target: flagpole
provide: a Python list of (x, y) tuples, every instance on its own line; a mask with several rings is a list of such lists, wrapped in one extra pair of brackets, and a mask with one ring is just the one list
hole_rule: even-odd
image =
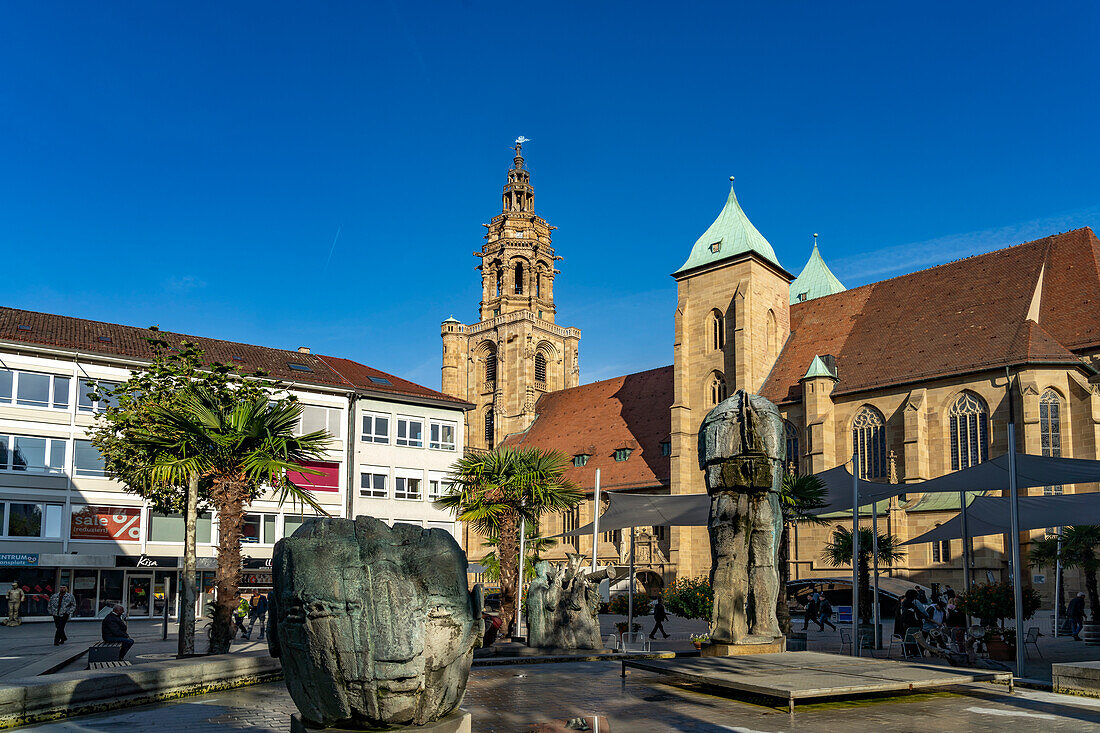
[(852, 463), (853, 473), (852, 491), (853, 495), (853, 519), (852, 540), (853, 550), (852, 565), (853, 571), (852, 588), (852, 615), (851, 619), (852, 629), (852, 656), (858, 656), (859, 649), (858, 628), (859, 606), (858, 566), (859, 548), (859, 464), (858, 451), (853, 451)]
[(592, 555), (592, 561), (591, 568), (594, 573), (597, 569), (597, 560), (599, 537), (600, 496), (600, 469), (596, 467), (595, 474), (594, 503), (593, 536)]
[(1024, 677), (1025, 650), (1024, 645), (1021, 559), (1019, 535), (1020, 531), (1018, 491), (1016, 469), (1016, 447), (1014, 417), (1014, 404), (1012, 384), (1010, 377), (1007, 385), (1009, 404), (1008, 443), (1009, 471), (1011, 553), (1015, 619), (1014, 624), (1016, 636), (1016, 673), (1018, 677)]
[(517, 619), (516, 619), (514, 636), (522, 636), (523, 628), (523, 594), (525, 567), (525, 519), (521, 517), (520, 532), (519, 555), (519, 570), (517, 602)]
[(877, 504), (872, 501), (872, 548), (873, 570), (873, 622), (874, 626), (873, 637), (873, 647), (881, 650), (880, 616), (879, 601), (879, 576), (878, 557), (879, 551), (877, 525)]

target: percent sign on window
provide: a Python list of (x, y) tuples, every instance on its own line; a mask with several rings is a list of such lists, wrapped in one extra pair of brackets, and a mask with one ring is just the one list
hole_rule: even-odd
[(139, 515), (115, 514), (112, 518), (113, 524), (120, 525), (117, 530), (113, 532), (112, 537), (116, 539), (123, 538), (123, 535), (135, 540), (140, 540)]

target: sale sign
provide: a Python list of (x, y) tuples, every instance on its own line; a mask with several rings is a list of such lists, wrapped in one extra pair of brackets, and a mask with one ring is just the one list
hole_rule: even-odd
[(106, 540), (122, 542), (139, 542), (141, 538), (141, 509), (132, 507), (117, 507), (87, 506), (78, 510), (74, 507), (71, 522), (70, 538), (76, 540)]

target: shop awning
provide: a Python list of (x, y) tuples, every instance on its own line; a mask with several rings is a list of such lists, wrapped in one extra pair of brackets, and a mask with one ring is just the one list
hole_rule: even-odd
[[(1086, 494), (1024, 497), (1019, 498), (1019, 518), (1021, 530), (1063, 526), (1100, 524), (1100, 492)], [(971, 537), (1006, 533), (1010, 531), (1009, 500), (1003, 497), (979, 496), (969, 505), (967, 512), (967, 534)], [(963, 537), (961, 517), (957, 515), (936, 528), (904, 543), (910, 545), (944, 540), (959, 539)]]

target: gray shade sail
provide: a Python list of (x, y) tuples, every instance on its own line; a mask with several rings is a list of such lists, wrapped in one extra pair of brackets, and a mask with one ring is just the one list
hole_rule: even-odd
[[(1016, 453), (1017, 486), (1021, 488), (1095, 482), (1100, 481), (1100, 461), (1094, 460), (1065, 458)], [(991, 490), (1008, 490), (1008, 468), (1009, 456), (1006, 454), (971, 467), (920, 483), (906, 485), (905, 489), (911, 492), (932, 493)]]
[[(607, 492), (609, 506), (599, 519), (599, 531), (606, 532), (636, 526), (707, 526), (711, 499), (708, 494), (651, 495)], [(580, 536), (592, 533), (594, 524), (590, 523), (558, 536)]]
[[(1100, 524), (1100, 492), (1086, 494), (1026, 497), (1019, 497), (1020, 530), (1062, 526)], [(1003, 497), (979, 496), (969, 505), (967, 513), (968, 534), (972, 537), (1010, 532), (1009, 500)], [(936, 528), (902, 544), (909, 545), (963, 538), (961, 516), (956, 516)]]

